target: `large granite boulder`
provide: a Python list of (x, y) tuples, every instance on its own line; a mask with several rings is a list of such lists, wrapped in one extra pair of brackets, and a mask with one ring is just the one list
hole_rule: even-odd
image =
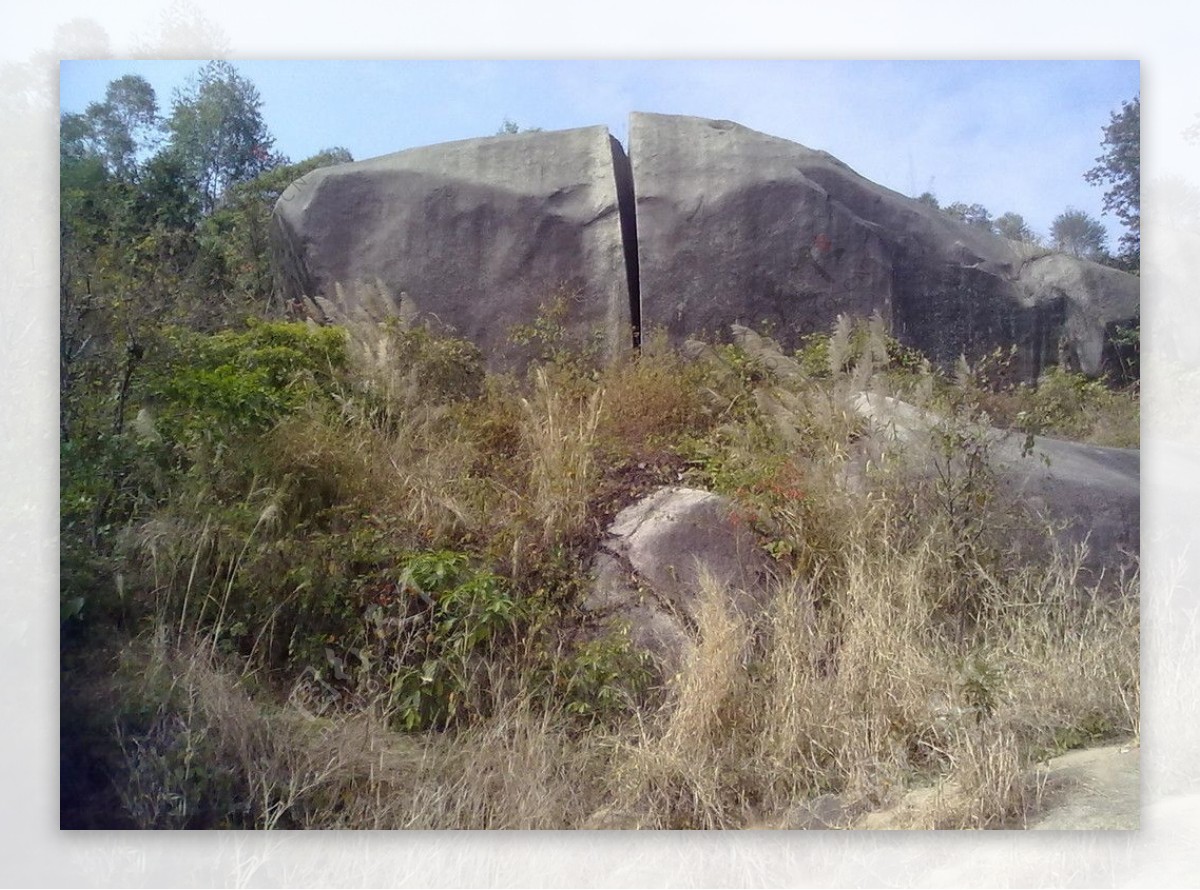
[(866, 317), (878, 310), (897, 336), (943, 366), (1013, 344), (1019, 347), (1019, 370), (1031, 380), (1048, 364), (1065, 362), (1094, 376), (1115, 363), (1109, 344), (1115, 327), (1138, 318), (1138, 280), (1128, 274), (993, 235), (865, 179), (830, 155), (726, 121), (634, 112), (630, 122), (630, 160), (604, 127), (510, 135), (442, 144), (314, 171), (290, 186), (276, 205), (271, 234), (279, 289), (287, 300), (314, 296), (336, 321), (382, 294), (387, 313), (436, 321), (478, 344), (492, 368), (521, 367), (534, 353), (511, 342), (512, 329), (533, 323), (543, 306), (565, 295), (564, 333), (579, 343), (598, 338), (609, 359), (632, 347), (631, 329), (665, 328), (677, 344), (695, 336), (721, 337), (735, 323), (768, 329), (789, 350), (808, 332), (828, 330), (839, 313)]
[(565, 295), (567, 333), (583, 342), (598, 334), (609, 358), (632, 347), (629, 268), (620, 205), (631, 198), (627, 158), (604, 126), (554, 132), (534, 132), (440, 144), (313, 171), (289, 186), (276, 205), (271, 226), (277, 281), (285, 299), (316, 297), (349, 317), (366, 294), (383, 293), (397, 315), (434, 320), (478, 345), (493, 368), (520, 366), (530, 355), (510, 340), (513, 327), (534, 323), (542, 306)]
[(635, 313), (642, 328), (664, 327), (677, 342), (701, 332), (720, 336), (734, 322), (768, 329), (786, 347), (793, 347), (805, 332), (827, 330), (838, 313), (866, 316), (878, 310), (900, 339), (947, 366), (963, 353), (972, 358), (999, 346), (1018, 345), (1023, 373), (1033, 379), (1046, 364), (1064, 360), (1093, 375), (1103, 370), (1105, 333), (1138, 315), (1138, 282), (1134, 276), (996, 236), (957, 221), (937, 209), (870, 182), (830, 155), (729, 122), (670, 115), (633, 113), (629, 135), (637, 213), (640, 307)]

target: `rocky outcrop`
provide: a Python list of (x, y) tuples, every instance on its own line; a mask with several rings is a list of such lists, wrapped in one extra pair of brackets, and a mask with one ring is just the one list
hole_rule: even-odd
[(877, 309), (890, 318), (893, 295), (891, 257), (882, 233), (866, 223), (804, 172), (804, 164), (819, 155), (797, 144), (755, 132), (730, 122), (678, 116), (634, 113), (630, 119), (630, 150), (635, 188), (639, 248), (640, 316), (643, 328), (664, 327), (677, 343), (688, 336), (721, 337), (733, 322), (772, 330), (793, 346), (800, 334), (827, 329), (839, 313), (869, 315)]
[(735, 521), (732, 502), (717, 494), (681, 487), (666, 487), (622, 510), (609, 528), (595, 562), (593, 587), (581, 605), (593, 626), (612, 629), (627, 624), (632, 645), (653, 655), (667, 676), (680, 668), (695, 636), (703, 592), (706, 587), (729, 597), (729, 607), (746, 615), (763, 604), (770, 563), (750, 530)]
[[(1140, 452), (1136, 449), (1100, 447), (1046, 437), (1035, 437), (1028, 453), (1022, 438), (993, 428), (981, 428), (975, 432), (987, 446), (987, 456), (1003, 493), (1045, 521), (1051, 530), (1049, 539), (1032, 528), (1026, 541), (1017, 541), (1035, 553), (1051, 539), (1067, 552), (1086, 544), (1087, 555), (1082, 566), (1089, 581), (1115, 582), (1135, 567), (1140, 554)], [(929, 467), (922, 448), (928, 448), (930, 432), (941, 422), (938, 418), (902, 401), (889, 397), (862, 393), (854, 404), (859, 413), (870, 420), (877, 433), (906, 445), (917, 466)]]
[(924, 351), (934, 361), (948, 366), (962, 353), (972, 356), (1017, 343), (1025, 376), (1035, 377), (1044, 365), (1065, 358), (1090, 375), (1102, 371), (1106, 331), (1138, 315), (1138, 280), (1124, 273), (1001, 238), (952, 219), (939, 210), (870, 182), (830, 155), (729, 122), (635, 112), (631, 117), (630, 145), (637, 210), (641, 325), (665, 327), (677, 340), (699, 332), (722, 333), (735, 323), (770, 329), (786, 348), (814, 329), (827, 330), (838, 313), (866, 316), (878, 310), (901, 340)]
[(492, 367), (519, 366), (532, 356), (509, 341), (513, 326), (530, 324), (556, 295), (566, 295), (564, 333), (581, 342), (598, 335), (609, 358), (631, 348), (633, 329), (664, 328), (677, 344), (693, 336), (722, 337), (732, 323), (767, 329), (789, 350), (808, 332), (828, 330), (838, 314), (866, 316), (879, 311), (897, 337), (944, 366), (1012, 344), (1019, 346), (1019, 369), (1031, 380), (1048, 364), (1066, 362), (1094, 376), (1113, 362), (1107, 345), (1114, 329), (1138, 317), (1138, 280), (1129, 274), (998, 237), (955, 220), (937, 209), (870, 182), (830, 155), (726, 121), (635, 112), (630, 119), (630, 159), (604, 127), (520, 134), (442, 144), (314, 171), (290, 186), (276, 206), (272, 237), (279, 288), (288, 299), (318, 296), (351, 313), (366, 289), (385, 293), (397, 314), (435, 319), (479, 345)]
[(630, 287), (620, 203), (629, 198), (628, 160), (604, 126), (556, 132), (538, 132), (469, 140), (409, 150), (369, 160), (315, 170), (289, 186), (274, 211), (272, 239), (278, 285), (286, 299), (319, 295), (349, 315), (368, 290), (383, 291), (398, 313), (435, 320), (478, 345), (493, 368), (520, 365), (530, 355), (510, 340), (513, 327), (534, 323), (542, 306), (561, 296), (567, 300), (566, 332), (584, 341), (598, 332), (610, 358), (631, 348)]

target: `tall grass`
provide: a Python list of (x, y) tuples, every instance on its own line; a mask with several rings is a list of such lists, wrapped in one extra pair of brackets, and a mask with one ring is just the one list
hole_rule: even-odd
[[(872, 814), (908, 800), (891, 827), (981, 828), (1017, 824), (1038, 799), (1030, 767), (1045, 754), (1139, 731), (1137, 575), (1120, 595), (1100, 595), (1080, 585), (1078, 552), (1035, 564), (1020, 561), (1009, 545), (1016, 514), (991, 486), (985, 442), (971, 433), (982, 409), (979, 393), (898, 361), (876, 322), (861, 334), (847, 321), (819, 351), (793, 357), (755, 340), (700, 352), (691, 363), (649, 336), (643, 354), (598, 371), (570, 363), (536, 367), (526, 380), (483, 375), (478, 356), (460, 342), (360, 320), (348, 348), (352, 373), (266, 428), (203, 453), (124, 537), (125, 581), (145, 624), (123, 649), (124, 668), (113, 679), (122, 807), (138, 827), (359, 828), (719, 828), (798, 825), (806, 802), (824, 800), (840, 827), (883, 825)], [(618, 645), (577, 645), (573, 611), (606, 517), (654, 484), (684, 480), (728, 495), (777, 561), (777, 581), (757, 613), (732, 609), (732, 593), (704, 581), (694, 643), (677, 675), (650, 695), (626, 695)], [(907, 462), (916, 446), (873, 438), (853, 402), (863, 388), (941, 401), (949, 419), (941, 474)]]

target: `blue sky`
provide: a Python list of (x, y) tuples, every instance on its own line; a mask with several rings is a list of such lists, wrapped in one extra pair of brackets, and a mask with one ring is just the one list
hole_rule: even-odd
[[(1084, 182), (1082, 175), (1095, 161), (1109, 114), (1141, 90), (1138, 61), (1021, 61), (1017, 62), (813, 61), (296, 61), (238, 61), (234, 65), (257, 86), (263, 101), (263, 114), (282, 151), (296, 161), (332, 145), (345, 146), (358, 160), (416, 146), (494, 133), (505, 119), (550, 130), (605, 123), (619, 140), (626, 141), (628, 112), (635, 110), (724, 118), (834, 154), (866, 177), (908, 195), (931, 189), (942, 202), (981, 203), (995, 215), (1015, 210), (1043, 235), (1056, 215), (1071, 205), (1100, 217), (1103, 191)], [(126, 73), (142, 74), (155, 88), (163, 110), (203, 62), (102, 60), (61, 63), (61, 109), (75, 112), (101, 97), (108, 82)], [(1115, 219), (1101, 217), (1109, 227), (1112, 247), (1122, 231)]]

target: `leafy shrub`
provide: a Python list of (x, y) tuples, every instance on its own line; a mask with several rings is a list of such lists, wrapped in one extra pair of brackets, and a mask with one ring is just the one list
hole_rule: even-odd
[[(400, 662), (391, 667), (391, 696), (397, 722), (409, 730), (445, 725), (466, 712), (474, 673), (473, 659), (496, 638), (513, 627), (526, 613), (512, 597), (504, 580), (488, 571), (472, 568), (466, 554), (442, 551), (414, 555), (406, 562), (397, 585), (401, 596), (415, 597), (429, 609), (407, 634)], [(382, 617), (375, 612), (368, 619), (378, 624)]]
[(565, 702), (567, 712), (592, 721), (613, 721), (627, 714), (635, 705), (639, 697), (647, 688), (651, 678), (648, 653), (632, 648), (627, 628), (579, 645), (559, 666), (557, 687)]
[(346, 363), (344, 332), (336, 328), (311, 328), (303, 324), (251, 322), (245, 331), (224, 331), (210, 335), (199, 335), (180, 329), (167, 330), (165, 341), (167, 360), (153, 373), (147, 385), (146, 399), (157, 408), (159, 430), (167, 438), (182, 443), (218, 439), (232, 432), (262, 430), (317, 395), (328, 394)]
[(603, 333), (599, 331), (588, 333), (572, 329), (567, 322), (572, 312), (573, 305), (583, 299), (578, 291), (565, 285), (560, 287), (540, 305), (538, 314), (533, 322), (527, 325), (514, 325), (509, 332), (509, 338), (512, 343), (527, 350), (536, 364), (545, 366), (552, 373), (582, 378), (593, 378), (598, 373), (604, 352)]

